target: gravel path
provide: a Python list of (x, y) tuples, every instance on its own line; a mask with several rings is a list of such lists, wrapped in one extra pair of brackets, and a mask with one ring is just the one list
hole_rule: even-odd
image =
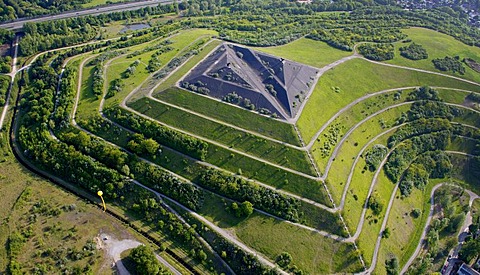
[(7, 112), (9, 108), (10, 96), (13, 84), (14, 84), (15, 78), (17, 71), (16, 65), (17, 61), (18, 47), (19, 37), (18, 34), (15, 38), (15, 42), (13, 44), (13, 51), (14, 51), (12, 63), (12, 69), (10, 74), (8, 74), (11, 78), (11, 79), (6, 96), (5, 104), (4, 104), (0, 119), (0, 130), (3, 129), (3, 125), (6, 115)]
[[(156, 122), (165, 126), (232, 151), (238, 154), (247, 156), (258, 161), (265, 162), (274, 167), (308, 178), (316, 180), (323, 180), (327, 177), (333, 161), (347, 138), (352, 132), (374, 116), (393, 108), (412, 103), (413, 102), (404, 102), (402, 103), (390, 106), (373, 114), (359, 122), (348, 131), (336, 146), (327, 164), (324, 175), (315, 177), (265, 160), (226, 146), (222, 144), (171, 126), (155, 120)], [(355, 105), (364, 100), (377, 95), (401, 89), (411, 89), (417, 87), (406, 87), (402, 88), (389, 89), (366, 95), (355, 100), (340, 110), (333, 116), (316, 132), (314, 136), (307, 145), (301, 147), (279, 141), (273, 138), (267, 137), (253, 131), (246, 130), (239, 127), (175, 105), (162, 101), (151, 96), (152, 89), (149, 94), (151, 98), (169, 106), (177, 108), (235, 129), (243, 131), (271, 141), (283, 144), (286, 146), (299, 150), (310, 151), (316, 140), (320, 135), (335, 119)], [(276, 267), (273, 263), (259, 255), (257, 252), (240, 242), (228, 232), (218, 227), (201, 216), (185, 207), (177, 202), (152, 190), (147, 187), (143, 186), (156, 194), (160, 197), (178, 205), (193, 215), (207, 224), (213, 229), (223, 236), (247, 251), (258, 256), (263, 263), (272, 267)], [(320, 69), (318, 78), (325, 72), (349, 60), (356, 58), (360, 58), (376, 64), (438, 75), (455, 79), (480, 86), (478, 83), (453, 76), (429, 71), (401, 66), (372, 61), (359, 56), (355, 50), (354, 54), (336, 61)], [(332, 209), (325, 206), (303, 198), (282, 190), (277, 191), (293, 197), (307, 201), (319, 207), (333, 212), (342, 210), (344, 206), (347, 191), (352, 178), (354, 169), (359, 159), (361, 153), (357, 155), (354, 163), (351, 168), (348, 180), (345, 186), (340, 205)], [(376, 263), (380, 246), (381, 234), (386, 225), (388, 218), (398, 186), (396, 185), (389, 202), (387, 209), (377, 241), (371, 266), (367, 269), (366, 273), (371, 273), (375, 268)], [(296, 225), (304, 228), (333, 238), (339, 241), (346, 242), (354, 242), (358, 237), (364, 224), (366, 208), (364, 207), (360, 221), (356, 231), (354, 235), (346, 239), (308, 227), (296, 224)], [(86, 61), (94, 57), (92, 56), (82, 61), (79, 72), (78, 92), (72, 113), (72, 123), (76, 126), (75, 115), (81, 90), (82, 69)], [(126, 106), (125, 102), (140, 88), (143, 83), (149, 79), (148, 77), (144, 82), (133, 91), (121, 102), (121, 106), (130, 111), (148, 119), (154, 120)], [(403, 125), (399, 125), (380, 134), (370, 141), (362, 148), (362, 153), (375, 140), (381, 136), (390, 132)], [(380, 169), (378, 169), (372, 180), (369, 191), (368, 196), (372, 193), (379, 174)], [(296, 117), (292, 123), (297, 121), (305, 105), (306, 101), (304, 101)], [(16, 58), (14, 58), (14, 64), (11, 75), (13, 73), (12, 82), (16, 72), (21, 71), (16, 69)], [(390, 151), (381, 163), (380, 167), (384, 166), (389, 154), (393, 151)], [(6, 107), (0, 119), (0, 128), (3, 123)], [(39, 54), (33, 58), (31, 62), (35, 61), (44, 52)], [(102, 111), (104, 98), (102, 98), (102, 102), (99, 107), (99, 111)], [(456, 104), (446, 104), (450, 105), (465, 108), (465, 106)], [(276, 189), (263, 183), (259, 183), (268, 188)], [(413, 260), (418, 252), (417, 250), (411, 258)], [(80, 45), (62, 48), (66, 49), (79, 46)], [(411, 263), (409, 259), (408, 265), (405, 265), (404, 270)], [(456, 89), (451, 89), (466, 92), (470, 92), (464, 90)], [(213, 165), (201, 162), (205, 165), (211, 166)], [(472, 202), (474, 195), (470, 193)], [(480, 112), (469, 108), (470, 110), (480, 113)], [(15, 44), (18, 45), (18, 37)], [(433, 202), (433, 190), (431, 200)], [(263, 212), (265, 214), (271, 216), (270, 214)], [(113, 61), (111, 59), (108, 64)], [(158, 87), (159, 83), (154, 87)], [(439, 186), (435, 186), (435, 190)], [(56, 51), (61, 49), (51, 50)], [(179, 66), (174, 71), (178, 70)], [(431, 218), (429, 215), (429, 222)], [(127, 243), (126, 246), (131, 245)], [(175, 176), (182, 178), (178, 175)]]

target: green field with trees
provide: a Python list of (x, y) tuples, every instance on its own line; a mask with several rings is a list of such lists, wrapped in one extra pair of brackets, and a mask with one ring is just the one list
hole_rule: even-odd
[[(286, 0), (188, 0), (164, 4), (151, 8), (25, 24), (18, 46), (20, 57), (13, 85), (10, 76), (13, 51), (6, 46), (0, 61), (0, 103), (6, 117), (0, 120), (0, 189), (5, 198), (0, 208), (0, 240), (6, 245), (0, 249), (0, 273), (66, 273), (70, 274), (111, 273), (111, 247), (118, 241), (140, 241), (117, 253), (131, 274), (283, 274), (334, 274), (347, 273), (398, 274), (405, 269), (409, 275), (440, 272), (465, 220), (473, 232), (478, 228), (479, 201), (469, 199), (480, 192), (480, 32), (460, 9), (407, 9), (390, 2), (343, 1), (302, 3)], [(63, 12), (113, 3), (100, 0), (42, 2), (37, 0), (0, 0), (0, 21)], [(296, 117), (285, 119), (269, 117), (217, 99), (243, 92), (273, 105), (290, 106), (291, 101), (305, 102)], [(221, 81), (191, 85), (219, 85), (221, 91), (202, 94), (193, 93), (180, 87), (191, 70), (202, 70), (207, 73), (214, 69), (226, 71)], [(210, 65), (201, 62), (226, 41), (276, 56), (270, 57), (229, 52)], [(458, 256), (471, 265), (478, 256), (479, 236), (469, 234)], [(290, 88), (303, 84), (312, 90), (301, 100), (293, 95), (279, 93), (270, 98), (261, 94)], [(300, 84), (303, 71), (280, 57), (314, 67), (319, 77)], [(406, 266), (425, 232), (426, 240), (411, 266)], [(119, 33), (123, 25), (146, 23), (146, 28)], [(0, 30), (0, 43), (11, 43), (14, 37), (11, 31)], [(434, 195), (434, 216), (427, 226), (432, 191)], [(107, 208), (103, 213), (97, 191), (102, 191)], [(257, 82), (253, 77), (267, 73), (270, 77)], [(244, 70), (236, 62), (257, 64)], [(163, 266), (161, 257), (174, 267)], [(6, 107), (7, 93), (13, 96)]]

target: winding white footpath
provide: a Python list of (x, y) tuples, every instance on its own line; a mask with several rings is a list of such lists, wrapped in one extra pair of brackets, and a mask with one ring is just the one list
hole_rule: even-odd
[(14, 84), (15, 78), (17, 72), (17, 68), (16, 64), (17, 62), (18, 48), (19, 36), (17, 35), (13, 44), (13, 54), (12, 65), (12, 69), (10, 74), (8, 74), (11, 78), (11, 80), (6, 96), (5, 102), (0, 119), (0, 130), (4, 129), (3, 128), (3, 124), (6, 116), (6, 114), (9, 108), (10, 96), (13, 84)]
[[(128, 107), (126, 103), (145, 81), (149, 80), (150, 76), (130, 93), (121, 103), (120, 106), (147, 119), (153, 120), (160, 124), (175, 130), (195, 137), (231, 151), (268, 164), (274, 167), (308, 178), (316, 180), (325, 180), (327, 176), (333, 161), (347, 138), (350, 134), (364, 123), (375, 116), (393, 108), (412, 103), (406, 102), (390, 106), (375, 113), (364, 119), (351, 127), (336, 146), (327, 164), (324, 175), (315, 177), (265, 160), (226, 146), (217, 142), (168, 125), (144, 115)], [(317, 131), (308, 144), (302, 146), (298, 146), (283, 142), (256, 132), (247, 130), (242, 128), (178, 106), (160, 100), (152, 97), (153, 88), (147, 96), (168, 106), (177, 108), (190, 113), (215, 122), (271, 141), (280, 143), (288, 147), (309, 152), (320, 135), (334, 120), (353, 106), (366, 99), (380, 94), (398, 90), (412, 89), (417, 87), (405, 87), (401, 88), (388, 89), (362, 96), (341, 109), (336, 113)], [(177, 205), (197, 218), (226, 238), (230, 240), (240, 247), (257, 256), (267, 266), (276, 267), (274, 264), (247, 246), (240, 242), (228, 232), (220, 228), (203, 217), (171, 199), (134, 181), (137, 184), (153, 192), (158, 196)], [(433, 74), (451, 78), (479, 86), (478, 83), (450, 75), (419, 69), (372, 61), (359, 56), (355, 50), (353, 55), (338, 60), (320, 69), (318, 78), (325, 72), (351, 59), (360, 58), (379, 65), (387, 66)], [(379, 251), (382, 233), (386, 225), (398, 186), (397, 184), (392, 193), (375, 247), (371, 266), (363, 273), (371, 273), (375, 268)], [(343, 210), (347, 190), (352, 178), (355, 167), (359, 159), (360, 153), (356, 158), (352, 166), (347, 183), (344, 189), (339, 207), (330, 208), (317, 203), (313, 205), (334, 212)], [(329, 235), (339, 241), (355, 242), (359, 235), (364, 223), (366, 208), (364, 207), (359, 224), (354, 235), (346, 239), (324, 232), (313, 229), (317, 233)], [(83, 60), (80, 66), (76, 100), (72, 112), (72, 124), (76, 126), (75, 117), (81, 91), (82, 70), (86, 61), (96, 56), (96, 55)], [(14, 62), (11, 74), (13, 82), (16, 73), (26, 67), (16, 70), (16, 59), (18, 44), (18, 36), (15, 42)], [(315, 202), (256, 181), (254, 182), (296, 198), (308, 201), (313, 204)], [(362, 148), (362, 152), (378, 138), (403, 125), (399, 125), (383, 132), (372, 139)], [(367, 198), (372, 194), (380, 169), (378, 169), (372, 180)], [(300, 109), (295, 118), (290, 122), (295, 123), (299, 118), (307, 102), (308, 96), (302, 104)], [(0, 119), (0, 129), (3, 123), (9, 100), (7, 95), (7, 102)], [(383, 166), (394, 148), (391, 149), (379, 167)], [(104, 97), (102, 97), (102, 102), (99, 107), (99, 111), (102, 112)], [(293, 223), (308, 230), (312, 230), (312, 228)], [(449, 105), (465, 108), (465, 106), (454, 104)], [(433, 193), (437, 185), (431, 194), (431, 202), (433, 205)], [(32, 59), (31, 63), (40, 55), (39, 54)], [(313, 164), (317, 171), (316, 163), (312, 160)], [(262, 211), (258, 211), (269, 216), (271, 215)], [(172, 72), (161, 81), (163, 81), (169, 77)], [(79, 47), (78, 45), (65, 48)], [(327, 187), (327, 194), (331, 197)], [(174, 72), (181, 68), (177, 67)], [(469, 108), (478, 113), (480, 112)], [(404, 268), (408, 268), (407, 264)]]

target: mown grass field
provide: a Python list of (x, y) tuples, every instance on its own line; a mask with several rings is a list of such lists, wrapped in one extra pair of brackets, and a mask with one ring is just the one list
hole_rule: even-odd
[(304, 109), (297, 123), (297, 125), (303, 137), (306, 142), (310, 141), (315, 132), (332, 116), (342, 108), (361, 96), (386, 89), (428, 85), (432, 86), (456, 88), (464, 89), (472, 91), (479, 91), (480, 87), (472, 84), (449, 78), (436, 75), (403, 69), (383, 66), (360, 59), (355, 59), (346, 62), (325, 73), (320, 79)]
[(362, 269), (360, 262), (352, 245), (341, 243), (320, 235), (284, 222), (280, 222), (272, 218), (263, 217), (254, 213), (252, 217), (240, 223), (235, 229), (235, 233), (244, 243), (270, 258), (274, 259), (280, 254), (285, 251), (291, 254), (293, 259), (293, 263), (306, 272), (312, 274), (329, 274), (343, 272), (357, 272)]
[(395, 47), (395, 55), (394, 59), (386, 62), (387, 63), (423, 69), (431, 71), (440, 72), (475, 81), (480, 83), (480, 73), (476, 72), (464, 63), (463, 64), (466, 70), (465, 75), (450, 73), (452, 72), (443, 72), (435, 68), (432, 60), (438, 58), (443, 58), (446, 56), (452, 57), (459, 56), (461, 61), (462, 59), (468, 57), (480, 63), (480, 48), (473, 46), (469, 46), (457, 40), (450, 36), (429, 29), (419, 28), (410, 28), (402, 30), (412, 41), (423, 46), (427, 51), (428, 55), (428, 59), (416, 60), (416, 61), (401, 57), (399, 49), (401, 47), (407, 46), (412, 42), (406, 43), (398, 42), (394, 43)]
[[(435, 183), (431, 183), (422, 190), (414, 188), (411, 194), (407, 197), (401, 197), (400, 191), (397, 190), (390, 214), (386, 226), (391, 232), (390, 237), (382, 240), (378, 258), (378, 263), (375, 270), (375, 274), (385, 274), (385, 260), (389, 259), (394, 255), (398, 259), (400, 268), (403, 267), (415, 250), (418, 244), (430, 211), (430, 194)], [(415, 218), (410, 213), (415, 209), (419, 209), (422, 213), (419, 217)]]
[[(343, 137), (353, 127), (369, 116), (375, 113), (390, 107), (390, 106), (404, 102), (410, 90), (405, 90), (400, 93), (399, 99), (395, 98), (397, 91), (393, 91), (366, 99), (353, 106), (336, 118), (319, 136), (315, 141), (311, 149), (311, 153), (319, 168), (324, 171), (333, 151)], [(379, 122), (375, 125), (380, 127), (385, 130), (392, 126), (394, 124), (387, 124), (380, 114), (379, 114), (369, 119)], [(397, 108), (402, 108), (405, 106), (394, 107)], [(370, 129), (368, 133), (372, 133)]]
[[(135, 73), (124, 81), (125, 89), (106, 101), (106, 106), (119, 104), (134, 88), (156, 87), (153, 96), (161, 101), (146, 97), (147, 93), (143, 90), (132, 97), (128, 106), (160, 122), (218, 142), (230, 148), (224, 148), (211, 143), (204, 164), (166, 147), (148, 160), (194, 182), (208, 163), (217, 167), (321, 203), (332, 206), (321, 182), (307, 178), (230, 150), (232, 148), (297, 171), (315, 175), (305, 152), (285, 146), (282, 142), (301, 145), (293, 125), (263, 116), (196, 94), (174, 87), (181, 78), (221, 42), (210, 37), (217, 32), (201, 29), (182, 31), (168, 38), (174, 49), (159, 56), (163, 66), (173, 58), (192, 49), (198, 42), (205, 47), (166, 78), (155, 83), (149, 82), (146, 67), (155, 49), (127, 59), (126, 54), (160, 43), (161, 38), (126, 49), (125, 54), (107, 61), (105, 87), (114, 79), (121, 78), (122, 73), (136, 60), (141, 61)], [(311, 152), (319, 168), (323, 171), (334, 148), (349, 129), (366, 117), (393, 104), (404, 102), (410, 89), (402, 92), (400, 99), (393, 96), (402, 87), (429, 85), (449, 88), (439, 90), (440, 97), (447, 102), (463, 104), (468, 93), (447, 89), (454, 88), (480, 92), (480, 86), (437, 75), (379, 65), (360, 59), (353, 59), (323, 73), (296, 125), (307, 143), (324, 123), (339, 110), (361, 96), (386, 89), (396, 90), (370, 98), (355, 105), (331, 123), (315, 142)], [(345, 244), (257, 212), (247, 218), (237, 218), (228, 208), (232, 201), (206, 191), (205, 202), (197, 212), (219, 226), (233, 232), (241, 241), (273, 260), (285, 250), (293, 256), (293, 263), (309, 274), (356, 272), (362, 270), (357, 253), (350, 244)], [(428, 212), (430, 191), (435, 181), (422, 191), (416, 189), (408, 198), (401, 198), (398, 191), (393, 195), (394, 185), (381, 169), (375, 184), (373, 194), (384, 208), (376, 217), (369, 208), (366, 212), (366, 219), (357, 242), (368, 266), (372, 262), (373, 252), (383, 219), (388, 218), (387, 227), (391, 232), (390, 238), (382, 240), (375, 273), (384, 274), (384, 261), (394, 254), (398, 257), (401, 266), (406, 262), (418, 243)], [(386, 144), (388, 138), (394, 131), (382, 136), (367, 148), (354, 168), (349, 189), (343, 190), (355, 159), (365, 145), (374, 137), (392, 127), (399, 116), (410, 108), (408, 104), (387, 111), (365, 122), (348, 137), (333, 162), (326, 183), (337, 207), (344, 192), (347, 196), (341, 213), (352, 235), (355, 233), (375, 171), (365, 169), (365, 152), (375, 144)], [(391, 63), (435, 71), (430, 59), (455, 53), (480, 60), (480, 49), (472, 50), (454, 39), (426, 29), (412, 28), (405, 31), (413, 41), (433, 49), (429, 60), (412, 63), (398, 55)], [(303, 38), (283, 46), (256, 49), (272, 54), (320, 68), (353, 53), (335, 50), (325, 43)], [(338, 235), (338, 216), (302, 202), (299, 210), (303, 213), (301, 223)], [(83, 119), (98, 112), (100, 100), (94, 98), (91, 90), (93, 66), (85, 66), (83, 70), (81, 98), (78, 118)], [(127, 132), (114, 125), (109, 128), (100, 129), (96, 134), (124, 148), (129, 140)], [(279, 140), (279, 144), (171, 106), (167, 103)], [(465, 139), (457, 138), (452, 140), (449, 150), (471, 152), (476, 144)], [(480, 115), (472, 111), (467, 111), (455, 121), (480, 126)], [(417, 220), (408, 215), (414, 207), (423, 211)], [(390, 215), (385, 217), (386, 208), (392, 195), (395, 199)], [(457, 155), (453, 161), (466, 169), (468, 162)], [(466, 78), (476, 80), (480, 78), (467, 69)], [(76, 59), (73, 63), (76, 67), (84, 58), (94, 58), (91, 54)], [(440, 47), (432, 36), (446, 45)], [(409, 44), (397, 43), (396, 48), (403, 46)], [(323, 148), (326, 141), (331, 148)]]
[(306, 38), (302, 38), (285, 45), (273, 47), (261, 47), (253, 48), (256, 50), (287, 59), (312, 66), (320, 68), (344, 57), (351, 55), (353, 53), (336, 49), (328, 45), (327, 43)]
[(381, 226), (385, 217), (386, 209), (394, 189), (395, 185), (387, 178), (382, 169), (377, 180), (375, 187), (372, 194), (374, 194), (381, 205), (383, 205), (383, 208), (381, 212), (378, 216), (375, 216), (370, 209), (367, 210), (365, 222), (362, 229), (357, 242), (362, 252), (364, 257), (364, 261), (369, 265), (372, 263), (372, 259), (375, 246), (380, 233)]
[[(409, 105), (391, 109), (381, 114), (374, 119), (369, 120), (353, 131), (343, 144), (337, 156), (330, 169), (327, 179), (328, 186), (336, 203), (339, 203), (341, 197), (348, 179), (348, 176), (355, 159), (367, 142), (386, 130), (379, 122), (380, 119), (387, 125), (392, 126), (401, 113), (408, 110)], [(366, 197), (370, 183), (363, 179), (354, 177), (362, 177), (372, 173), (369, 171), (364, 171), (365, 161), (362, 156), (356, 165), (350, 186), (346, 196), (345, 211), (348, 212), (352, 211), (351, 214), (344, 213), (347, 220), (353, 219), (350, 224), (356, 224), (355, 219), (359, 214)], [(362, 155), (364, 156), (373, 145), (386, 143), (386, 140), (393, 132), (382, 136), (365, 149)]]
[(301, 145), (292, 125), (257, 114), (204, 96), (199, 95), (177, 88), (170, 88), (153, 96), (163, 101), (196, 111), (197, 112), (242, 128), (285, 142), (296, 145)]
[(312, 175), (316, 175), (308, 159), (307, 152), (288, 147), (283, 144), (264, 139), (246, 132), (221, 124), (185, 111), (152, 99), (143, 98), (129, 104), (131, 108), (158, 121), (193, 134), (221, 143), (229, 147), (252, 155), (294, 170)]

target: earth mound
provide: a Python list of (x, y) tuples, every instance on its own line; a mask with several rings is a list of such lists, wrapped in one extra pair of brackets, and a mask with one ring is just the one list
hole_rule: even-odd
[(259, 52), (243, 47), (227, 43), (223, 43), (206, 58), (195, 67), (180, 83), (182, 87), (192, 91), (211, 96), (264, 114), (287, 119), (294, 118), (298, 112), (302, 103), (314, 86), (318, 69), (274, 56)]

